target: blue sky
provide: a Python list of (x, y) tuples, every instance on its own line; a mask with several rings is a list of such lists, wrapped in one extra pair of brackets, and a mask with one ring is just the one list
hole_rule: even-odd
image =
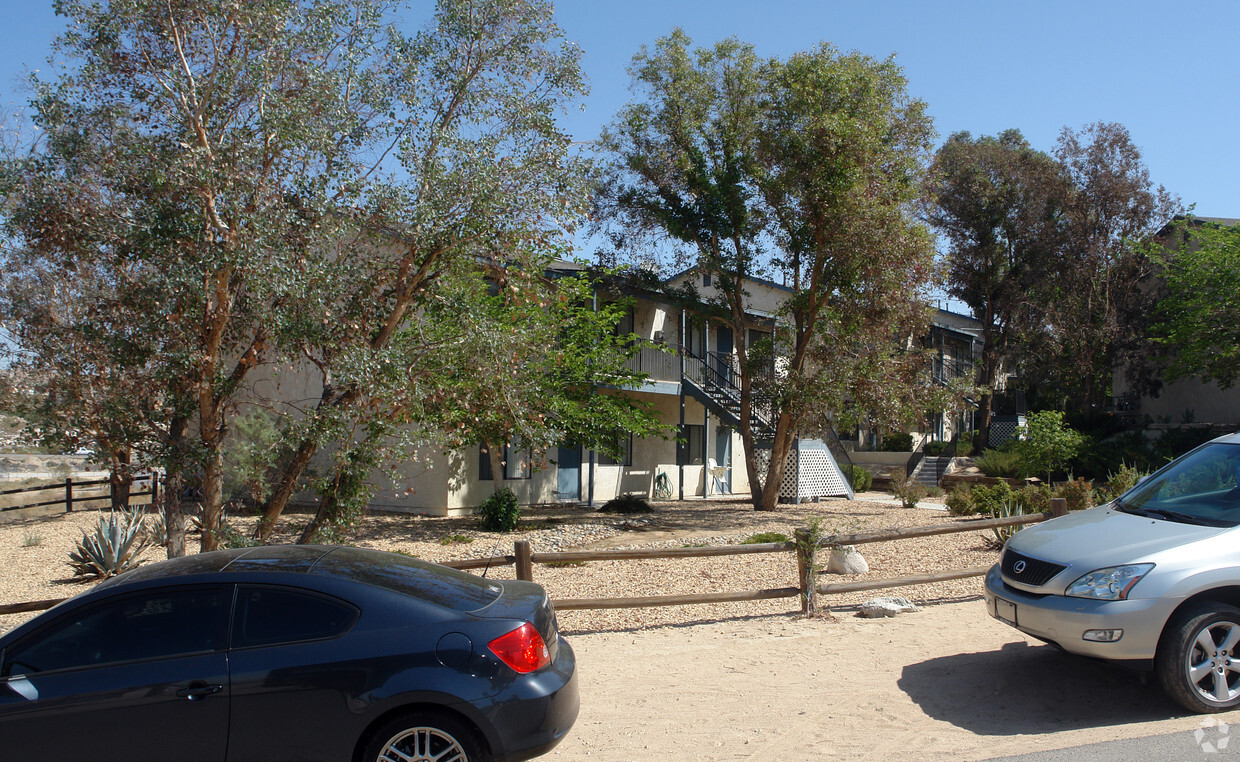
[[(629, 97), (626, 67), (637, 48), (681, 25), (699, 45), (734, 35), (756, 45), (761, 55), (785, 56), (823, 41), (881, 58), (894, 54), (908, 77), (910, 92), (928, 103), (941, 139), (958, 130), (990, 135), (1012, 126), (1021, 130), (1035, 147), (1050, 151), (1062, 126), (1077, 128), (1098, 120), (1124, 123), (1143, 152), (1153, 178), (1206, 216), (1240, 217), (1240, 201), (1233, 190), (1240, 175), (1240, 154), (1234, 138), (1240, 110), (1234, 89), (1240, 73), (1233, 41), (1240, 28), (1240, 2), (1155, 3), (1142, 0), (1057, 0), (1009, 2), (782, 0), (623, 0), (559, 0), (556, 14), (569, 39), (581, 45), (592, 92), (581, 111), (567, 116), (570, 131), (588, 141)], [(24, 70), (45, 68), (51, 40), (63, 25), (45, 0), (0, 0), (0, 100), (10, 112), (22, 99), (20, 88)], [(429, 15), (430, 2), (415, 2), (407, 17), (415, 27)]]

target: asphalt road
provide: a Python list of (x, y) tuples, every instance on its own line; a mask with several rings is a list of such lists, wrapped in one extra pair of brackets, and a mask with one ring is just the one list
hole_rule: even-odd
[(1078, 762), (1083, 759), (1092, 762), (1128, 762), (1150, 760), (1161, 762), (1211, 762), (1215, 760), (1240, 760), (1240, 724), (1232, 727), (1212, 717), (1205, 717), (1197, 730), (1139, 738), (1125, 739), (1015, 756), (993, 758), (992, 762)]

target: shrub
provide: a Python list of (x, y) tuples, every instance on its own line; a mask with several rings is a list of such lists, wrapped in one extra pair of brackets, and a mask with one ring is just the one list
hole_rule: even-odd
[(918, 482), (911, 480), (906, 476), (902, 475), (891, 480), (890, 492), (901, 501), (902, 507), (907, 509), (916, 507), (917, 503), (928, 495), (929, 491), (926, 486)]
[(744, 544), (755, 544), (778, 543), (790, 542), (791, 540), (788, 536), (782, 533), (770, 531), (753, 534), (741, 542)]
[(1100, 504), (1112, 501), (1136, 485), (1142, 476), (1141, 472), (1134, 467), (1122, 463), (1118, 471), (1112, 472), (1104, 486), (1095, 490), (1095, 501)]
[(872, 486), (873, 480), (873, 474), (864, 467), (853, 465), (851, 469), (852, 484), (854, 492), (864, 492), (869, 491)]
[(85, 532), (70, 555), (69, 563), (76, 575), (83, 576), (110, 577), (136, 567), (142, 562), (137, 557), (150, 546), (145, 529), (145, 515), (139, 507), (128, 511), (114, 511), (107, 515), (101, 513), (94, 533), (89, 535)]
[(980, 485), (974, 485), (972, 492), (972, 500), (975, 514), (994, 514), (1001, 509), (1004, 502), (1013, 500), (1012, 490), (1006, 482), (1000, 482), (992, 486)]
[(934, 441), (926, 444), (923, 449), (926, 456), (935, 457), (941, 455), (946, 448), (948, 443), (941, 441)]
[(975, 443), (976, 432), (972, 432), (960, 436), (957, 445), (957, 457), (968, 457), (972, 456), (975, 450)]
[(1083, 478), (1067, 481), (1057, 486), (1055, 490), (1055, 497), (1065, 498), (1067, 510), (1072, 511), (1084, 510), (1094, 505), (1093, 486), (1091, 482)]
[(948, 494), (945, 502), (950, 515), (957, 516), (967, 516), (977, 514), (972, 499), (972, 486), (966, 482), (955, 486)]
[(879, 450), (885, 452), (908, 452), (912, 451), (912, 435), (904, 432), (893, 432), (884, 435)]
[(1023, 476), (1045, 474), (1049, 480), (1050, 474), (1060, 470), (1077, 455), (1085, 441), (1085, 437), (1065, 424), (1062, 411), (1045, 410), (1031, 413), (1021, 430), (1022, 438), (1014, 444), (1014, 452), (1018, 454)]
[(1051, 497), (1056, 496), (1048, 485), (1042, 484), (1030, 484), (1015, 492), (1016, 498), (1028, 513), (1049, 511)]
[(490, 531), (505, 532), (511, 532), (517, 527), (520, 511), (515, 493), (509, 488), (504, 488), (496, 491), (482, 502), (478, 509), (482, 516), (484, 528)]
[(1019, 478), (1022, 474), (1021, 459), (1014, 451), (986, 449), (976, 461), (978, 467), (987, 477), (1004, 478)]
[(645, 513), (652, 512), (653, 508), (649, 504), (645, 498), (637, 495), (621, 495), (609, 501), (600, 507), (599, 511), (610, 513), (630, 514), (637, 513)]

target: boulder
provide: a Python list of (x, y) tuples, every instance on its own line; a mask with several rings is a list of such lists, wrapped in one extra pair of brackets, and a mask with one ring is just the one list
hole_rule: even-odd
[(840, 574), (865, 574), (869, 572), (868, 564), (860, 552), (853, 546), (847, 546), (832, 547), (826, 569), (827, 573)]
[(859, 615), (866, 618), (893, 617), (899, 614), (918, 611), (917, 607), (907, 598), (892, 596), (872, 599), (862, 604), (860, 608)]

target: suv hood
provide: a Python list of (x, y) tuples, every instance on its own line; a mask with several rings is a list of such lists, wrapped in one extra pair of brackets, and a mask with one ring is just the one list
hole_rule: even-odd
[(1213, 537), (1227, 531), (1229, 527), (1209, 527), (1127, 514), (1114, 509), (1109, 504), (1084, 511), (1076, 512), (1022, 530), (1014, 534), (1006, 546), (1011, 550), (1038, 559), (1068, 566), (1076, 577), (1099, 568), (1143, 561), (1162, 551)]

